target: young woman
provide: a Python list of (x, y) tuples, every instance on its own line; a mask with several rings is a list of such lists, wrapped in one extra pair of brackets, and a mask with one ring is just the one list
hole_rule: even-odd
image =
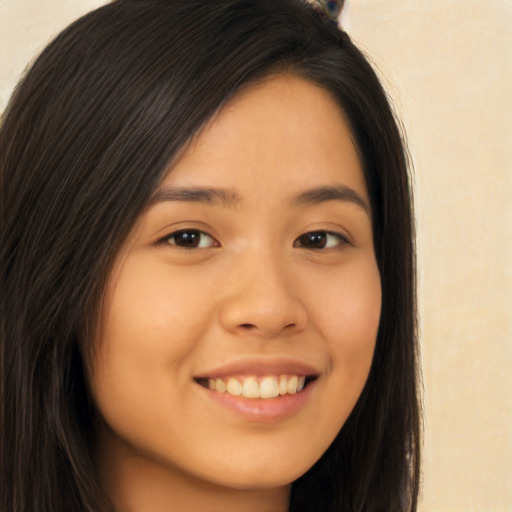
[(413, 230), (406, 162), (400, 136), (386, 97), (371, 67), (342, 30), (314, 7), (301, 0), (208, 2), (202, 1), (118, 0), (79, 19), (43, 51), (15, 92), (5, 114), (0, 138), (2, 217), (1, 372), (2, 434), (0, 511), (4, 512), (81, 511), (415, 511), (419, 473), (419, 420), (417, 388)]

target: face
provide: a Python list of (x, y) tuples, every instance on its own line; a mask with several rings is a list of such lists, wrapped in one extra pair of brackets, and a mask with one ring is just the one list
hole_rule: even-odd
[(243, 92), (223, 108), (196, 139), (167, 176), (121, 251), (109, 282), (90, 374), (92, 392), (104, 425), (99, 441), (107, 457), (122, 453), (168, 472), (227, 487), (240, 489), (276, 487), (290, 483), (310, 468), (329, 446), (353, 409), (367, 378), (373, 354), (381, 308), (380, 278), (374, 254), (370, 206), (359, 159), (343, 114), (336, 102), (322, 88), (298, 78), (285, 75), (271, 78)]

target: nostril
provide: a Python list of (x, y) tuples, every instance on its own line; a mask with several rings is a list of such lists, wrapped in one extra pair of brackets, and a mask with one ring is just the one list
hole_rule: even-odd
[[(239, 328), (246, 331), (258, 330), (258, 329), (257, 325), (249, 323), (244, 323), (239, 325)], [(287, 330), (288, 329), (292, 329), (296, 327), (296, 323), (293, 322), (286, 325), (285, 325), (283, 329)]]

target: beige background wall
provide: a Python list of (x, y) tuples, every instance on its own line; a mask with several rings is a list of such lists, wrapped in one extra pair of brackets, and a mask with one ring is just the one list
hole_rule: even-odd
[(427, 511), (512, 511), (512, 88), (512, 2), (508, 0), (353, 0), (349, 0), (343, 22), (348, 31), (369, 53), (387, 80), (388, 87), (405, 125), (415, 169), (422, 346), (424, 358), (425, 411), (425, 466), (422, 510)]
[[(415, 171), (422, 346), (424, 361), (425, 411), (424, 483), (421, 510), (425, 512), (512, 512), (512, 21), (512, 0), (348, 0), (341, 22), (378, 68), (406, 129)], [(53, 34), (77, 16), (105, 2), (101, 0), (0, 0), (0, 112), (22, 70)]]

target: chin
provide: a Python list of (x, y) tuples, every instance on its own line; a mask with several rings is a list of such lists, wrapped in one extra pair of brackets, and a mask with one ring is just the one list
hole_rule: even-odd
[(239, 460), (236, 466), (225, 467), (219, 468), (217, 465), (214, 471), (208, 471), (209, 474), (202, 475), (204, 479), (214, 482), (219, 486), (241, 490), (261, 490), (282, 487), (290, 485), (309, 470), (313, 466), (317, 459), (312, 459), (300, 462), (296, 461), (294, 457), (283, 455), (281, 461), (269, 460), (268, 458), (262, 457), (255, 465), (253, 460), (246, 462)]

